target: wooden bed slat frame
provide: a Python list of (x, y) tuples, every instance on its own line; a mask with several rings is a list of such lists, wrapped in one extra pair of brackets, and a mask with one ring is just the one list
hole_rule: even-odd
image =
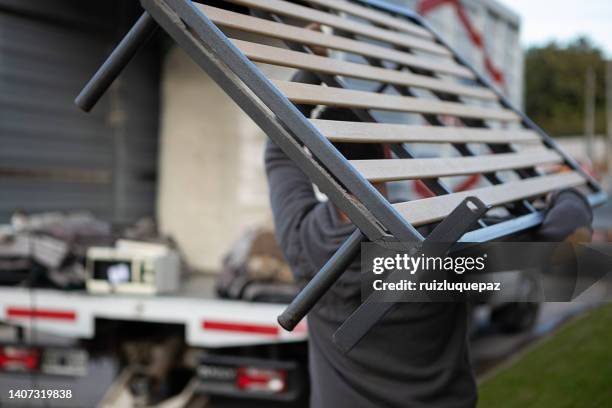
[(473, 73), (469, 70), (450, 60), (436, 60), (410, 54), (389, 48), (384, 47), (334, 35), (322, 33), (299, 27), (278, 23), (263, 19), (204, 5), (198, 5), (199, 9), (216, 24), (223, 27), (236, 29), (255, 34), (259, 34), (273, 38), (301, 43), (302, 44), (318, 46), (356, 54), (390, 61), (421, 69), (429, 70), (445, 74), (449, 74), (468, 79), (474, 79)]
[[(406, 9), (378, 0), (301, 0), (313, 8), (282, 0), (228, 0), (233, 4), (250, 8), (250, 15), (182, 0), (140, 0), (146, 11), (77, 98), (76, 104), (88, 112), (158, 25), (180, 45), (319, 188), (358, 227), (278, 319), (280, 324), (291, 331), (333, 284), (359, 252), (361, 242), (402, 242), (405, 249), (420, 251), (429, 242), (448, 242), (447, 251), (458, 241), (482, 242), (523, 232), (542, 223), (543, 215), (533, 201), (555, 190), (581, 186), (592, 206), (603, 203), (607, 197), (598, 182), (558, 147), (554, 141), (448, 45), (422, 17)], [(346, 353), (392, 308), (392, 304), (378, 303), (369, 296), (335, 333), (334, 342)], [(435, 197), (393, 204), (370, 182), (421, 179)], [(331, 142), (386, 143), (394, 156), (384, 160), (348, 161)], [(322, 86), (271, 80), (253, 62), (310, 71)], [(306, 118), (294, 104), (325, 105), (345, 109), (355, 118), (348, 122)], [(421, 143), (447, 143), (460, 157), (417, 158), (412, 146)], [(454, 192), (441, 178), (479, 173), (488, 184), (468, 191)], [(222, 29), (250, 34), (249, 41), (282, 41), (288, 49), (228, 38)], [(492, 207), (504, 206), (508, 217), (492, 221), (483, 215)], [(314, 21), (323, 25), (323, 31), (313, 31), (299, 25)], [(358, 80), (366, 80), (378, 88), (366, 92)], [(407, 112), (415, 115), (379, 115), (375, 111)], [(319, 47), (328, 51), (326, 56), (316, 56)], [(543, 168), (556, 168), (557, 173), (545, 174)], [(419, 114), (424, 123), (414, 123)], [(350, 62), (357, 55), (361, 63)], [(401, 120), (405, 123), (385, 123)]]

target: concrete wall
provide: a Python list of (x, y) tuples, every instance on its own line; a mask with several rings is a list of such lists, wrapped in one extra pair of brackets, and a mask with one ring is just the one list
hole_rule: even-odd
[(161, 230), (176, 239), (193, 268), (210, 271), (218, 271), (222, 257), (233, 241), (248, 227), (261, 222), (270, 222), (268, 196), (262, 158), (265, 136), (259, 129), (184, 52), (175, 47), (166, 58), (163, 70), (161, 148), (159, 170), (160, 179), (157, 212)]

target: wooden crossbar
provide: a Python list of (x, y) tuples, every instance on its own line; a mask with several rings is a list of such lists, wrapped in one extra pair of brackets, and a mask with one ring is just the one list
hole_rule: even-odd
[(413, 201), (396, 204), (394, 206), (412, 225), (419, 226), (438, 221), (450, 214), (464, 199), (470, 196), (476, 196), (487, 205), (496, 206), (524, 199), (540, 196), (559, 189), (577, 187), (586, 183), (586, 179), (574, 171), (563, 173), (526, 179), (488, 187)]
[(508, 109), (473, 106), (460, 103), (448, 102), (419, 98), (360, 91), (283, 81), (272, 81), (276, 86), (290, 101), (299, 104), (321, 105), (406, 112), (424, 114), (435, 114), (455, 116), (465, 118), (488, 119), (506, 122), (516, 122), (520, 120), (519, 116), (514, 112)]
[(332, 141), (337, 142), (372, 143), (471, 143), (504, 144), (512, 143), (521, 144), (535, 144), (540, 143), (540, 139), (535, 132), (525, 129), (499, 129), (431, 126), (381, 123), (355, 122), (312, 119), (311, 121), (319, 130), (325, 136)]
[(465, 157), (410, 159), (364, 160), (354, 160), (350, 163), (368, 180), (374, 182), (383, 182), (414, 179), (432, 178), (494, 172), (503, 170), (518, 169), (548, 164), (560, 163), (562, 159), (558, 154), (549, 150), (532, 153), (511, 153)]

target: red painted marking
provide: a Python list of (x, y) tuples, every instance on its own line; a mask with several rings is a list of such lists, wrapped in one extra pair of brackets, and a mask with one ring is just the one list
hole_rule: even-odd
[(430, 198), (435, 196), (435, 195), (422, 181), (418, 180), (416, 180), (413, 184), (413, 186), (415, 193), (419, 196), (423, 198)]
[(63, 320), (68, 320), (72, 321), (76, 320), (76, 313), (72, 311), (59, 310), (49, 309), (37, 309), (13, 307), (8, 307), (6, 310), (6, 316), (9, 318), (31, 318), (40, 319)]
[(468, 190), (476, 186), (480, 179), (480, 174), (475, 174), (470, 176), (457, 186), (453, 188), (454, 193), (455, 192), (460, 192)]
[(447, 4), (451, 5), (454, 9), (460, 22), (466, 31), (470, 40), (483, 54), (485, 68), (493, 80), (500, 85), (504, 85), (505, 79), (502, 71), (495, 66), (484, 44), (483, 36), (477, 31), (461, 3), (461, 0), (420, 0), (418, 7), (418, 11), (421, 15), (425, 15), (435, 9)]
[(205, 320), (201, 323), (204, 330), (211, 330), (233, 332), (252, 334), (258, 334), (274, 336), (279, 336), (279, 327), (275, 325), (244, 324), (242, 323), (229, 322)]

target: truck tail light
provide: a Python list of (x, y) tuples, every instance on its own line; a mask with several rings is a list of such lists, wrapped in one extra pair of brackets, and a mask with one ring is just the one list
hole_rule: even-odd
[(236, 380), (236, 384), (238, 388), (244, 391), (253, 392), (275, 394), (281, 393), (287, 389), (287, 374), (285, 370), (266, 369), (251, 367), (239, 367), (237, 371)]
[(197, 368), (198, 385), (196, 392), (203, 395), (263, 400), (293, 402), (297, 401), (305, 396), (305, 387), (307, 383), (305, 370), (295, 362), (277, 360), (224, 355), (207, 355), (203, 355)]
[(19, 347), (13, 346), (0, 346), (0, 370), (5, 371), (18, 371), (27, 372), (37, 370), (39, 366), (40, 354), (38, 350), (34, 348)]

